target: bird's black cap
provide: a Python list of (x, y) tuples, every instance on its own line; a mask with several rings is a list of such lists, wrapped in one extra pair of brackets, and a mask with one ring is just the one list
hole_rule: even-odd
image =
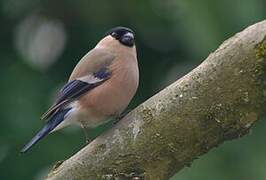
[(126, 46), (131, 47), (134, 45), (135, 35), (134, 31), (129, 28), (120, 26), (113, 28), (106, 33), (105, 36), (111, 35), (112, 37), (116, 39), (121, 43)]
[(106, 32), (105, 35), (106, 36), (110, 35), (114, 32), (120, 34), (124, 34), (128, 32), (132, 33), (135, 37), (135, 34), (133, 30), (129, 28), (121, 26), (117, 26), (119, 27), (115, 27)]

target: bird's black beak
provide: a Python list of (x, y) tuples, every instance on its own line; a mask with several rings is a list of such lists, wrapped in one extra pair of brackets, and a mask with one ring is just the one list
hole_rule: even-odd
[(128, 32), (122, 36), (120, 42), (125, 45), (128, 46), (132, 47), (134, 44), (134, 34), (130, 32)]

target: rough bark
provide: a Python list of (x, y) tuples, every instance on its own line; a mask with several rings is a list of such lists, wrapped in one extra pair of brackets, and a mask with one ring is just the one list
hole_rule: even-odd
[(133, 179), (164, 180), (169, 178), (184, 167), (188, 165), (196, 158), (225, 141), (237, 138), (247, 134), (254, 122), (266, 112), (266, 20), (249, 27), (226, 41), (201, 64), (192, 71), (143, 103), (125, 117), (116, 125), (63, 163), (51, 171), (47, 178), (48, 180), (83, 179)]

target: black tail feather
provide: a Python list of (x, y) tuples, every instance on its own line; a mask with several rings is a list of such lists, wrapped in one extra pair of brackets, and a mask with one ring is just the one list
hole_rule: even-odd
[(69, 108), (67, 109), (59, 110), (58, 112), (54, 114), (54, 115), (36, 135), (24, 146), (20, 152), (23, 153), (27, 152), (29, 149), (39, 141), (42, 139), (54, 129), (62, 122), (65, 118), (66, 113), (71, 109)]

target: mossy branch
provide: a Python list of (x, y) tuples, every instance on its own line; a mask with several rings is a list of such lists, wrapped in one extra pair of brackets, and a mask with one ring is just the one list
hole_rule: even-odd
[(240, 137), (248, 133), (250, 128), (266, 111), (266, 20), (249, 27), (226, 41), (200, 65), (188, 74), (149, 99), (130, 113), (111, 129), (96, 139), (73, 156), (51, 171), (47, 178), (49, 180), (82, 179), (134, 179), (163, 180), (167, 179), (201, 155), (225, 141)]

